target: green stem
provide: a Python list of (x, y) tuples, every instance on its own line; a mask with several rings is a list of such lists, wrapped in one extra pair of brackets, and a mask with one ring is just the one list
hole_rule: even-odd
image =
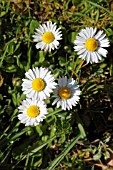
[(62, 109), (59, 109), (51, 113), (46, 116), (47, 117), (51, 116), (62, 111)]

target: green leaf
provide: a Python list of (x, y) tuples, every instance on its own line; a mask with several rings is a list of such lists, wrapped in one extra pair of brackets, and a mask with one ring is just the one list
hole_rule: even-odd
[(66, 135), (64, 134), (62, 134), (60, 139), (60, 143), (64, 143), (66, 139)]
[(59, 59), (59, 63), (61, 66), (65, 66), (67, 64), (66, 59), (66, 57), (59, 56), (61, 57), (57, 58)]
[(45, 53), (43, 51), (39, 51), (39, 62), (42, 63), (45, 59)]
[(16, 72), (17, 70), (17, 66), (15, 65), (7, 64), (7, 65), (3, 67), (3, 70), (7, 72)]
[(76, 32), (72, 32), (70, 33), (69, 33), (68, 37), (69, 41), (73, 44), (77, 34)]
[(41, 135), (42, 137), (43, 132), (40, 127), (41, 126), (36, 126), (36, 130), (40, 137)]
[(0, 15), (0, 17), (3, 17), (6, 13), (7, 15), (7, 11), (2, 11)]
[(7, 56), (5, 60), (7, 63), (14, 63), (15, 60), (14, 60), (13, 56)]
[(35, 29), (39, 27), (39, 22), (35, 21), (37, 20), (32, 20), (30, 24), (30, 33), (33, 34)]
[(102, 155), (101, 152), (99, 152), (93, 156), (93, 158), (95, 161), (100, 159)]
[(82, 0), (72, 0), (72, 3), (75, 5), (79, 5), (77, 4), (81, 3)]
[(78, 123), (78, 127), (80, 131), (82, 139), (83, 138), (87, 137), (86, 136), (85, 130), (84, 129), (81, 123)]
[(7, 51), (9, 55), (12, 55), (14, 53), (15, 45), (14, 41), (12, 41), (8, 44), (8, 48)]
[(55, 125), (51, 125), (50, 137), (53, 137), (55, 135), (56, 129)]
[(106, 30), (106, 34), (109, 36), (113, 35), (113, 30), (110, 28), (106, 28), (108, 29), (104, 29)]

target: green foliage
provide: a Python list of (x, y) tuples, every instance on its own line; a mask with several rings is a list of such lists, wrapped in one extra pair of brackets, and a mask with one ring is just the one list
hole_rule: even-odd
[[(0, 169), (22, 169), (26, 170), (39, 169), (41, 170), (46, 169), (50, 170), (51, 169), (65, 169), (84, 170), (89, 169), (93, 170), (104, 165), (107, 167), (107, 165), (112, 166), (111, 163), (107, 164), (108, 160), (112, 160), (113, 136), (113, 54), (113, 5), (112, 1), (100, 0), (99, 1), (95, 0), (91, 1), (87, 0), (83, 1), (79, 0), (60, 0), (56, 1), (52, 0), (37, 1), (33, 0), (30, 1), (26, 0), (2, 0), (0, 3), (1, 18), (0, 23), (0, 41), (1, 39), (0, 50)], [(20, 123), (17, 117), (18, 113), (18, 108), (25, 96), (22, 92), (21, 87), (22, 80), (25, 76), (25, 72), (29, 69), (34, 67), (48, 67), (53, 73), (56, 79), (61, 76), (73, 77), (79, 83), (81, 91), (80, 101), (76, 107), (69, 111), (64, 111), (51, 105), (53, 99), (51, 98), (46, 101), (48, 109), (48, 114), (45, 120), (36, 127), (26, 127)], [(108, 50), (108, 57), (103, 59), (97, 64), (85, 64), (85, 62), (79, 58), (73, 48), (75, 38), (79, 31), (87, 26), (90, 27), (96, 27), (104, 30), (111, 44)], [(51, 53), (37, 50), (33, 41), (32, 36), (40, 23), (44, 23), (47, 19), (57, 23), (58, 26), (61, 27), (63, 34), (63, 40), (61, 40), (59, 48)]]

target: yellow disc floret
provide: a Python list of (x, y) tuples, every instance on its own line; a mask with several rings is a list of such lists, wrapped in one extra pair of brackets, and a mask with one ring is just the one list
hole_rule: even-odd
[(97, 50), (98, 46), (98, 41), (97, 40), (93, 38), (89, 38), (88, 40), (87, 38), (85, 45), (86, 49), (92, 52), (96, 50)]
[(40, 78), (37, 78), (33, 80), (32, 83), (32, 87), (35, 91), (39, 92), (43, 90), (45, 88), (45, 84), (44, 80)]
[(40, 112), (39, 108), (35, 105), (30, 105), (32, 106), (29, 106), (27, 110), (27, 114), (30, 118), (34, 118), (38, 116), (40, 113)]
[(53, 33), (51, 32), (45, 32), (42, 37), (42, 41), (46, 43), (47, 44), (49, 44), (54, 41), (55, 38)]
[(61, 87), (58, 92), (59, 96), (63, 99), (67, 99), (70, 98), (71, 94), (71, 92), (69, 88), (67, 87)]

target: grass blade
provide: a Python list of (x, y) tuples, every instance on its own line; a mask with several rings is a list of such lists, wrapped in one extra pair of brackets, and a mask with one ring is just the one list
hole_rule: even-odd
[(72, 142), (60, 153), (58, 157), (54, 160), (53, 161), (49, 166), (47, 169), (48, 170), (53, 170), (61, 161), (72, 148), (81, 137), (81, 134), (78, 135), (78, 136), (74, 138)]
[(86, 0), (86, 2), (90, 3), (90, 4), (103, 10), (109, 14), (109, 15), (113, 17), (113, 15), (110, 11), (105, 8), (101, 6), (96, 3)]

